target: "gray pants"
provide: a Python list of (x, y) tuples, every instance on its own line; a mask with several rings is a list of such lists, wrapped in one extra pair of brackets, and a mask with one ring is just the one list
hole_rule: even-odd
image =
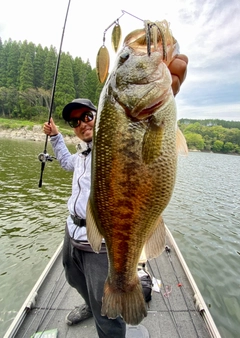
[(91, 308), (94, 318), (99, 338), (125, 338), (126, 330), (126, 323), (119, 317), (115, 319), (109, 319), (105, 316), (101, 316), (101, 311), (103, 291), (104, 284), (108, 273), (108, 262), (107, 253), (101, 253), (97, 254), (93, 252), (88, 252), (77, 249), (71, 243), (67, 228), (66, 227), (63, 250), (63, 263), (65, 270), (66, 278), (69, 284), (76, 289), (83, 298), (86, 304)]

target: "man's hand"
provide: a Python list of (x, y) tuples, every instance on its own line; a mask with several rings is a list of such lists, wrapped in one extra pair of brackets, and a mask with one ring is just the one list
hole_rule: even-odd
[(168, 67), (171, 73), (172, 77), (172, 88), (174, 96), (179, 92), (181, 84), (182, 84), (186, 77), (187, 73), (187, 68), (188, 60), (187, 56), (182, 54), (178, 54), (169, 65)]
[(44, 123), (43, 130), (46, 135), (53, 136), (58, 134), (59, 132), (57, 127), (54, 122), (52, 118), (50, 120), (50, 124), (47, 122)]

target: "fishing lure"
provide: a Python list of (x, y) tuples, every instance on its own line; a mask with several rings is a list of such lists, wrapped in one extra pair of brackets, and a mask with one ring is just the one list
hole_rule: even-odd
[(112, 34), (111, 41), (112, 39), (112, 46), (115, 52), (117, 52), (117, 51), (119, 47), (122, 35), (121, 27), (120, 26), (118, 22), (119, 21), (117, 21), (113, 29)]
[(108, 50), (105, 45), (102, 45), (99, 50), (97, 55), (96, 62), (96, 69), (98, 78), (100, 82), (101, 83), (102, 83), (106, 80), (108, 73), (110, 61), (110, 58)]

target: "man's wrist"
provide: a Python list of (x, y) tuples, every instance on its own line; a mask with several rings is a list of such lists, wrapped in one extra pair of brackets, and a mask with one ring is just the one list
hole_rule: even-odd
[(49, 136), (51, 137), (49, 138), (54, 137), (58, 135), (58, 132), (57, 134), (51, 135)]

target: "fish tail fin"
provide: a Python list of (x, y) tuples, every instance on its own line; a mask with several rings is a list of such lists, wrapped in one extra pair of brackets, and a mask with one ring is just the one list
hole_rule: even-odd
[(88, 240), (93, 250), (94, 251), (98, 253), (100, 251), (103, 237), (100, 233), (97, 227), (93, 214), (91, 205), (90, 200), (88, 200), (86, 214), (86, 224), (87, 234)]
[(109, 318), (114, 319), (119, 316), (123, 318), (125, 322), (131, 325), (138, 325), (147, 315), (146, 306), (145, 301), (143, 295), (142, 287), (140, 282), (138, 276), (136, 276), (136, 281), (134, 286), (131, 285), (131, 289), (128, 291), (123, 291), (112, 286), (109, 278), (106, 280), (104, 288), (104, 293), (101, 314)]
[(186, 140), (183, 134), (179, 128), (180, 127), (177, 127), (176, 140), (177, 152), (182, 155), (188, 155), (188, 149)]

